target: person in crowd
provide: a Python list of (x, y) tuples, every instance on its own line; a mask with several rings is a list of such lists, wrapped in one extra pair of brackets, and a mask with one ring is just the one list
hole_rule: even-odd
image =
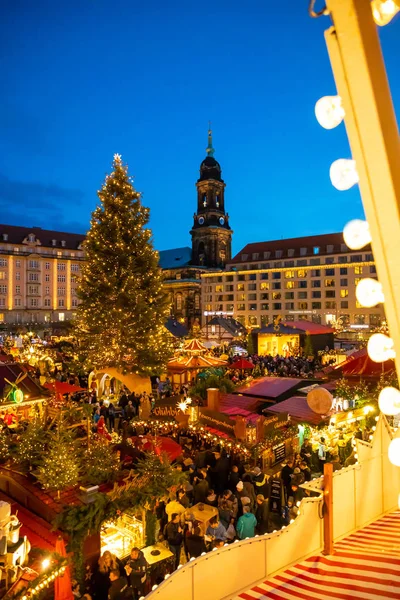
[(248, 473), (243, 476), (243, 481), (240, 481), (237, 487), (238, 495), (238, 499), (245, 497), (250, 500), (251, 511), (255, 509), (256, 501), (256, 495), (254, 489), (253, 483), (251, 481), (251, 477)]
[(318, 449), (318, 453), (319, 467), (320, 470), (323, 474), (324, 468), (324, 464), (326, 463), (327, 455), (327, 449), (325, 443), (325, 438), (321, 437)]
[(180, 524), (180, 515), (176, 513), (171, 515), (171, 519), (165, 528), (165, 537), (168, 542), (170, 550), (174, 554), (175, 560), (174, 566), (176, 570), (180, 563), (180, 557), (183, 539), (183, 532), (182, 528)]
[(226, 530), (227, 541), (228, 543), (232, 543), (236, 537), (235, 521), (236, 520), (232, 517), (228, 526)]
[(177, 495), (178, 502), (186, 509), (189, 508), (190, 504), (190, 502), (189, 498), (186, 493), (186, 490), (184, 489), (179, 489)]
[(255, 516), (251, 511), (250, 506), (243, 506), (243, 514), (238, 520), (237, 526), (236, 528), (239, 539), (242, 540), (248, 537), (254, 537), (255, 533), (255, 528), (257, 524), (257, 520)]
[(312, 476), (311, 475), (311, 471), (306, 461), (302, 461), (300, 464), (300, 470), (304, 477), (304, 481), (307, 482), (311, 481)]
[(290, 493), (291, 480), (294, 472), (294, 462), (293, 457), (292, 457), (287, 460), (287, 464), (283, 466), (281, 472), (281, 478), (285, 489), (286, 495), (286, 497), (289, 497)]
[(121, 395), (119, 400), (118, 405), (122, 410), (123, 416), (125, 416), (125, 409), (128, 403), (128, 397), (126, 391), (126, 389), (124, 388)]
[(226, 488), (228, 484), (229, 474), (229, 461), (225, 454), (226, 453), (222, 454), (221, 452), (214, 452), (215, 462), (214, 466), (210, 470), (210, 475), (213, 489), (219, 494)]
[(119, 569), (111, 570), (109, 578), (111, 583), (108, 593), (108, 600), (126, 600), (128, 597), (128, 582), (125, 576), (121, 576)]
[(345, 439), (342, 430), (339, 434), (336, 444), (339, 460), (343, 465), (346, 459), (346, 454), (347, 442)]
[(306, 438), (301, 448), (300, 454), (302, 458), (307, 464), (310, 468), (311, 467), (312, 455), (312, 449), (310, 441), (308, 438)]
[(209, 484), (207, 480), (203, 470), (200, 470), (198, 474), (195, 478), (193, 488), (194, 504), (201, 503), (205, 503), (206, 501), (209, 490)]
[(107, 600), (108, 596), (108, 592), (111, 585), (110, 578), (110, 572), (118, 570), (119, 572), (122, 568), (122, 564), (116, 556), (109, 551), (105, 551), (98, 560), (97, 570), (95, 572), (94, 578), (96, 593), (96, 600)]
[(268, 477), (266, 474), (262, 473), (261, 469), (257, 465), (253, 472), (253, 482), (255, 489), (256, 495), (260, 494), (267, 498), (269, 494), (269, 490)]
[(128, 400), (128, 403), (125, 408), (125, 415), (128, 420), (131, 420), (135, 415), (136, 417), (136, 409), (133, 405), (132, 400)]
[(336, 471), (341, 469), (342, 467), (342, 465), (339, 459), (339, 456), (337, 452), (334, 451), (330, 453), (330, 458), (329, 462), (331, 462), (333, 466), (333, 471)]
[(261, 494), (257, 494), (257, 506), (255, 515), (257, 522), (257, 533), (261, 535), (269, 532), (269, 501)]
[(238, 512), (238, 498), (235, 494), (234, 495), (230, 489), (226, 489), (220, 497), (218, 501), (219, 508), (225, 502), (227, 503), (227, 507), (230, 512), (232, 517), (236, 520)]
[(100, 418), (97, 424), (97, 434), (102, 437), (108, 440), (109, 441), (111, 440), (111, 436), (110, 436), (106, 427), (105, 422), (104, 416), (100, 416)]
[(176, 499), (176, 495), (173, 491), (170, 495), (168, 504), (167, 504), (165, 509), (166, 513), (168, 516), (168, 521), (172, 520), (173, 515), (178, 514), (179, 516), (185, 512), (185, 507)]
[(97, 426), (99, 421), (101, 417), (100, 410), (100, 406), (97, 406), (93, 416), (93, 422), (95, 426)]
[(134, 600), (137, 600), (144, 595), (144, 588), (147, 576), (147, 572), (148, 564), (142, 551), (135, 546), (131, 551), (130, 555), (125, 562), (125, 570)]
[(229, 475), (229, 479), (228, 486), (230, 490), (234, 493), (235, 493), (237, 488), (236, 487), (240, 480), (240, 478), (239, 469), (237, 465), (233, 465), (231, 471)]
[(201, 534), (201, 530), (199, 526), (195, 526), (190, 533), (186, 536), (186, 542), (189, 558), (196, 558), (200, 556), (204, 552), (206, 552), (206, 547), (205, 543), (204, 538)]
[(216, 539), (226, 541), (226, 529), (222, 524), (217, 516), (210, 518), (209, 525), (206, 530), (206, 534), (210, 539), (211, 541), (218, 540)]
[(210, 489), (208, 492), (205, 503), (209, 505), (210, 506), (217, 507), (218, 503), (218, 499), (213, 489)]

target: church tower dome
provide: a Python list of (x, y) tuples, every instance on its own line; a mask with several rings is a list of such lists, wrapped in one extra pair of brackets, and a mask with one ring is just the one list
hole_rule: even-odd
[(214, 149), (212, 143), (212, 132), (209, 126), (208, 135), (208, 144), (206, 150), (207, 155), (200, 165), (200, 176), (196, 183), (198, 200), (197, 205), (197, 211), (194, 216), (194, 223), (191, 231), (192, 241), (192, 264), (222, 269), (231, 257), (231, 243), (232, 231), (229, 224), (229, 216), (225, 211), (225, 184), (222, 178), (221, 166), (214, 157)]

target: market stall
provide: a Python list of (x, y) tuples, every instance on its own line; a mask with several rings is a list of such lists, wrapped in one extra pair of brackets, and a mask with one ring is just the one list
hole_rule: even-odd
[(202, 342), (196, 339), (186, 341), (183, 348), (178, 351), (173, 358), (170, 359), (167, 364), (167, 373), (171, 378), (173, 386), (177, 385), (180, 386), (195, 380), (196, 376), (203, 370), (213, 368), (226, 367), (228, 363), (225, 360), (212, 356)]
[(142, 513), (127, 510), (116, 519), (112, 521), (108, 521), (102, 524), (100, 536), (101, 554), (107, 550), (114, 554), (121, 559), (127, 557), (133, 547), (143, 548), (145, 544), (145, 535), (144, 512)]

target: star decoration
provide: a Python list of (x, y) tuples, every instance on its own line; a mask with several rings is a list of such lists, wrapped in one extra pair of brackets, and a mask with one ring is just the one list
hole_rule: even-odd
[(115, 153), (113, 159), (114, 157), (114, 161), (117, 162), (121, 162), (121, 155), (117, 153)]

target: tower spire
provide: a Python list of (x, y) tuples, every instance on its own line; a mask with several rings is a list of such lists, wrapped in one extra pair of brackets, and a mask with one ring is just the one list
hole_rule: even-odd
[(211, 123), (209, 120), (208, 127), (208, 145), (206, 149), (206, 151), (207, 155), (213, 157), (214, 153), (214, 149), (212, 145), (212, 136)]

